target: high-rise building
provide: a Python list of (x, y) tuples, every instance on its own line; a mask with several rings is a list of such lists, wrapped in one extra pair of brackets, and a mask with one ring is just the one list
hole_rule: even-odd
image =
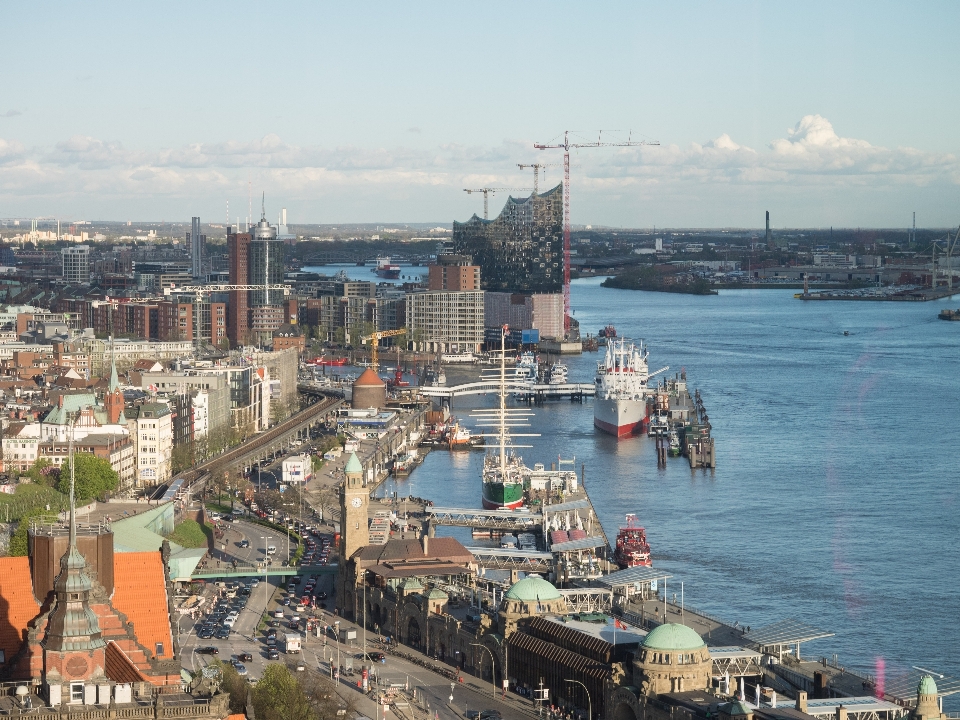
[(412, 342), (415, 349), (430, 352), (478, 352), (484, 340), (484, 291), (456, 292), (442, 291), (410, 293), (406, 300), (406, 319), (408, 323), (408, 341)]
[[(283, 283), (285, 248), (283, 241), (278, 238), (277, 228), (269, 224), (263, 215), (260, 221), (253, 229), (249, 252), (249, 285), (274, 285)], [(256, 289), (250, 291), (249, 305), (251, 314), (250, 326), (255, 340), (259, 344), (270, 344), (273, 332), (285, 322), (285, 296), (283, 290)]]
[(509, 292), (562, 293), (564, 271), (563, 262), (563, 191), (562, 184), (542, 194), (533, 194), (526, 198), (509, 198), (499, 216), (492, 220), (483, 220), (475, 215), (465, 223), (454, 222), (452, 239), (453, 251), (458, 254), (469, 255), (480, 269), (481, 287), (485, 290)]
[(62, 275), (66, 284), (81, 284), (86, 285), (90, 282), (89, 259), (90, 247), (87, 245), (76, 245), (78, 246), (69, 247), (62, 249)]
[(190, 249), (191, 257), (191, 270), (194, 278), (201, 278), (204, 274), (204, 267), (206, 259), (206, 253), (205, 248), (206, 240), (206, 236), (201, 233), (201, 225), (199, 217), (192, 217), (191, 230), (187, 237)]
[[(251, 239), (251, 233), (233, 233), (228, 226), (227, 233), (229, 283), (233, 285), (249, 284), (249, 262)], [(230, 291), (229, 310), (227, 328), (227, 337), (233, 346), (241, 345), (249, 342), (249, 293), (245, 291)]]

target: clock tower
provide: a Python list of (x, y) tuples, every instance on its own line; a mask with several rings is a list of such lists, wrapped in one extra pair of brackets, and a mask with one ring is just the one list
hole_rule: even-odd
[(356, 550), (369, 544), (368, 515), (368, 505), (369, 493), (363, 482), (363, 468), (356, 454), (352, 453), (345, 467), (345, 478), (340, 494), (341, 529), (340, 558), (345, 561), (351, 557)]
[(351, 556), (360, 548), (369, 545), (368, 512), (369, 492), (363, 482), (363, 468), (356, 454), (352, 453), (344, 469), (345, 477), (340, 493), (340, 551), (338, 606), (342, 609), (352, 607), (352, 599), (345, 596), (353, 594), (347, 586), (348, 568)]

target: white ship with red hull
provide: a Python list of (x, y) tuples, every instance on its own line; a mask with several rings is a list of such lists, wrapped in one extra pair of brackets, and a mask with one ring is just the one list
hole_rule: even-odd
[[(594, 403), (594, 423), (596, 427), (619, 438), (628, 437), (644, 432), (649, 421), (647, 402), (647, 381), (650, 376), (647, 363), (648, 353), (642, 342), (636, 344), (623, 338), (608, 341), (604, 362), (598, 364), (597, 391)], [(653, 374), (662, 372), (669, 368), (664, 368)]]

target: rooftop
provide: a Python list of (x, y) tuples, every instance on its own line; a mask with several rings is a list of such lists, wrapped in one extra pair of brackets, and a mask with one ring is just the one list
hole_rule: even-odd
[(698, 649), (705, 646), (703, 639), (693, 630), (687, 626), (676, 623), (669, 623), (659, 626), (649, 632), (641, 645), (647, 649), (667, 651), (681, 651)]
[(524, 602), (538, 602), (561, 599), (562, 595), (551, 583), (538, 576), (528, 576), (514, 584), (505, 594), (503, 598)]

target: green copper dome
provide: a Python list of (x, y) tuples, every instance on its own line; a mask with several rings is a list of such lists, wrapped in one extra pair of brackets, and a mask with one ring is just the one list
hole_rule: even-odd
[(669, 623), (657, 627), (644, 638), (642, 645), (645, 649), (665, 651), (685, 651), (698, 649), (706, 646), (702, 639), (695, 631), (684, 625), (673, 623)]
[(357, 453), (352, 453), (345, 467), (344, 472), (347, 473), (363, 473), (363, 468), (356, 454)]
[(919, 695), (938, 695), (938, 690), (936, 684), (932, 677), (928, 675), (924, 675), (921, 679), (917, 691)]
[(740, 701), (736, 701), (734, 702), (728, 703), (724, 709), (730, 716), (748, 716), (752, 714), (752, 709), (744, 703)]
[(549, 601), (562, 598), (560, 592), (549, 582), (537, 576), (529, 576), (515, 583), (506, 593), (504, 597), (511, 600), (526, 602)]

